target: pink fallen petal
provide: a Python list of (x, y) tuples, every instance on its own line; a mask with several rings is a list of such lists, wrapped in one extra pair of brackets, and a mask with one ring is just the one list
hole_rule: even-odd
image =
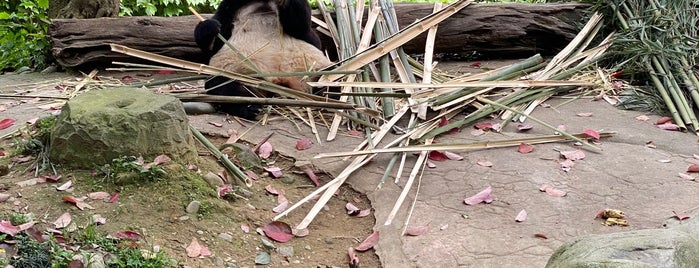
[(349, 202), (345, 206), (347, 214), (353, 216), (357, 214), (362, 210), (360, 209), (353, 204)]
[(642, 121), (648, 121), (650, 118), (648, 116), (644, 115), (640, 115), (634, 118), (637, 120)]
[(222, 127), (222, 124), (217, 122), (209, 121), (211, 122), (207, 122), (210, 124), (217, 127)]
[(445, 155), (445, 153), (437, 151), (430, 151), (428, 155), (428, 158), (431, 160), (440, 162), (445, 161), (449, 158)]
[(429, 225), (424, 225), (420, 226), (410, 226), (406, 228), (406, 230), (405, 234), (409, 236), (418, 236), (423, 235), (429, 232)]
[(572, 160), (568, 159), (564, 160), (565, 161), (560, 162), (560, 165), (563, 171), (567, 172), (570, 171), (575, 164)]
[(188, 257), (193, 258), (199, 257), (201, 255), (202, 247), (199, 243), (196, 238), (193, 238), (189, 245), (185, 248)]
[(9, 235), (14, 236), (20, 232), (28, 229), (32, 227), (36, 223), (35, 221), (31, 221), (17, 226), (12, 225), (10, 221), (0, 221), (0, 233), (4, 233)]
[(361, 252), (366, 251), (374, 247), (378, 242), (380, 237), (379, 236), (379, 231), (376, 231), (370, 235), (362, 242), (356, 247), (355, 248), (356, 250)]
[(277, 195), (281, 192), (279, 191), (270, 184), (270, 185), (265, 186), (265, 190), (269, 193), (273, 195)]
[(435, 165), (437, 164), (435, 164), (431, 161), (427, 160), (426, 163), (427, 167), (431, 169), (438, 167)]
[(681, 178), (692, 181), (693, 181), (697, 180), (692, 176), (688, 174), (682, 173), (678, 173), (678, 176)]
[(267, 237), (273, 240), (278, 242), (283, 243), (290, 241), (293, 237), (292, 231), (290, 226), (283, 222), (278, 221), (274, 221), (269, 223), (263, 227), (263, 231)]
[(585, 154), (582, 150), (576, 150), (572, 151), (561, 151), (560, 154), (566, 159), (568, 159), (574, 161), (584, 159), (586, 155)]
[(278, 213), (282, 212), (283, 211), (288, 207), (289, 203), (288, 201), (284, 201), (280, 203), (277, 206), (272, 209), (273, 212)]
[(444, 154), (448, 159), (453, 160), (459, 161), (464, 159), (464, 157), (458, 154), (447, 151), (445, 151)]
[(111, 196), (109, 193), (105, 192), (93, 192), (87, 194), (88, 198), (92, 199), (93, 200), (103, 200)]
[(15, 124), (16, 120), (15, 119), (7, 118), (2, 118), (4, 119), (0, 120), (0, 130), (5, 129)]
[(522, 209), (518, 214), (515, 219), (516, 222), (521, 222), (525, 221), (527, 217), (527, 213), (526, 210)]
[(229, 193), (233, 191), (233, 189), (232, 185), (228, 184), (224, 184), (226, 185), (218, 186), (217, 189), (218, 197), (221, 198), (225, 196)]
[(278, 167), (264, 167), (263, 169), (266, 171), (275, 178), (278, 178), (282, 176), (283, 175), (281, 169)]
[(102, 225), (106, 224), (106, 218), (105, 218), (98, 214), (94, 214), (96, 215), (92, 215), (92, 222), (96, 224), (97, 225)]
[(480, 160), (482, 161), (478, 161), (477, 164), (484, 167), (492, 167), (493, 165), (494, 164), (490, 161), (484, 160)]
[(248, 233), (250, 232), (250, 228), (248, 224), (244, 223), (245, 224), (241, 224), (241, 229), (244, 233)]
[(478, 204), (483, 202), (487, 203), (491, 203), (493, 200), (493, 198), (491, 194), (492, 190), (492, 186), (489, 186), (483, 190), (475, 195), (465, 199), (464, 200), (463, 202), (467, 205), (473, 205)]
[(114, 203), (118, 201), (119, 199), (119, 195), (120, 194), (116, 193), (115, 194), (111, 196), (107, 202), (110, 203)]
[(244, 173), (251, 179), (253, 180), (257, 180), (259, 179), (257, 175), (257, 174), (250, 170), (246, 170)]
[(9, 194), (4, 193), (0, 193), (0, 202), (4, 202), (10, 199), (11, 195)]
[(359, 259), (357, 254), (354, 249), (355, 248), (349, 247), (348, 250), (349, 263), (349, 267), (359, 267)]
[(590, 117), (594, 114), (590, 112), (583, 112), (575, 114), (580, 117)]
[(310, 232), (307, 228), (303, 229), (298, 229), (294, 228), (293, 230), (292, 228), (292, 234), (297, 237), (304, 237), (309, 235), (310, 233)]
[(258, 151), (258, 155), (263, 159), (268, 159), (271, 155), (273, 151), (273, 147), (271, 143), (267, 142), (265, 142), (259, 147)]
[(70, 213), (66, 212), (63, 214), (57, 219), (53, 222), (54, 228), (59, 229), (63, 228), (68, 226), (72, 220), (71, 217)]
[(485, 131), (492, 129), (493, 125), (493, 123), (491, 122), (479, 122), (474, 125), (474, 128), (479, 129)]
[(673, 210), (674, 211), (672, 211), (676, 218), (681, 221), (686, 219), (690, 218), (690, 215), (683, 213), (677, 213), (677, 212)]
[(469, 133), (473, 136), (480, 136), (486, 133), (484, 132), (486, 131), (484, 131), (480, 129), (477, 129), (473, 130)]
[(164, 154), (163, 154), (156, 156), (153, 162), (153, 164), (158, 165), (164, 164), (170, 162), (171, 160), (171, 158)]
[(555, 197), (562, 197), (566, 195), (567, 193), (567, 192), (557, 189), (550, 185), (546, 184), (545, 184), (540, 187), (540, 191), (545, 192), (549, 195)]
[(524, 143), (520, 143), (518, 147), (518, 152), (524, 154), (531, 153), (534, 149), (534, 147), (532, 145)]
[(371, 215), (371, 209), (364, 209), (366, 210), (362, 210), (354, 217), (362, 218), (360, 217), (365, 217)]
[(530, 130), (534, 127), (533, 126), (524, 124), (518, 124), (516, 127), (518, 131), (522, 132)]
[(56, 188), (59, 191), (64, 191), (72, 187), (72, 180), (68, 180), (67, 182), (63, 184)]
[(597, 140), (599, 140), (600, 139), (600, 135), (595, 130), (589, 129), (585, 129), (584, 128), (583, 133)]
[(671, 123), (672, 119), (673, 118), (669, 117), (665, 116), (666, 117), (662, 117), (658, 119), (655, 123), (657, 125), (665, 124), (667, 123)]
[(699, 172), (699, 164), (693, 164), (688, 167), (687, 172), (691, 172), (694, 173)]
[(310, 139), (306, 138), (302, 138), (298, 140), (297, 139), (296, 145), (297, 146), (295, 146), (297, 150), (304, 150), (308, 149), (312, 146), (312, 142)]
[(140, 240), (143, 237), (138, 233), (133, 231), (125, 230), (127, 231), (117, 232), (114, 236), (118, 239), (134, 241)]
[(665, 130), (672, 131), (676, 131), (680, 130), (680, 127), (678, 125), (671, 123), (663, 123), (665, 124), (660, 124), (656, 126), (659, 128)]

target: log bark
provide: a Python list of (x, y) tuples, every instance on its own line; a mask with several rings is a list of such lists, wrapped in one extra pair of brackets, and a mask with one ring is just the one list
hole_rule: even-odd
[[(578, 32), (577, 26), (581, 21), (589, 5), (581, 4), (567, 3), (565, 4), (472, 4), (439, 25), (435, 47), (435, 53), (456, 53), (476, 51), (483, 54), (501, 57), (520, 56), (528, 56), (535, 53), (554, 54), (566, 45)], [(195, 44), (193, 38), (193, 30), (199, 19), (193, 16), (182, 16), (178, 17), (130, 17), (87, 19), (54, 19), (50, 26), (50, 38), (53, 46), (52, 51), (59, 64), (67, 67), (108, 64), (113, 61), (135, 61), (133, 58), (109, 51), (108, 43), (115, 43), (167, 56), (203, 63), (208, 61)], [(399, 24), (401, 28), (431, 13), (433, 4), (395, 4)], [(405, 44), (404, 48), (407, 53), (421, 53), (424, 49), (426, 33)], [(323, 38), (325, 48), (334, 48), (329, 38)]]

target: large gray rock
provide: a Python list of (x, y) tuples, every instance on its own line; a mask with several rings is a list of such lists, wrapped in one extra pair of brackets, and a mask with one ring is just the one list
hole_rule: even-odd
[(548, 268), (602, 268), (607, 267), (612, 268), (692, 268), (699, 267), (699, 217), (699, 213), (694, 213), (690, 219), (683, 221), (681, 225), (675, 224), (667, 229), (650, 229), (588, 236), (579, 238), (560, 247), (550, 258), (546, 266)]
[(142, 156), (148, 161), (160, 154), (165, 154), (176, 161), (185, 162), (193, 160), (196, 156), (196, 151), (186, 115), (180, 101), (173, 97), (155, 94), (146, 90), (130, 88), (117, 88), (91, 91), (74, 98), (65, 105), (52, 131), (50, 139), (50, 158), (55, 162), (68, 167), (83, 168), (90, 168), (108, 163), (113, 159), (123, 156)]

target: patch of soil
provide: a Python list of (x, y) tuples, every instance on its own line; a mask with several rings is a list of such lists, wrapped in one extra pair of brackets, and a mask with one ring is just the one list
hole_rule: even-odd
[[(192, 267), (223, 267), (234, 263), (239, 267), (251, 267), (255, 265), (255, 256), (262, 251), (269, 251), (272, 257), (269, 267), (289, 266), (294, 267), (346, 267), (348, 263), (347, 249), (357, 245), (371, 233), (375, 220), (373, 215), (362, 218), (348, 216), (345, 209), (346, 202), (350, 202), (363, 209), (371, 207), (367, 198), (346, 185), (340, 189), (309, 227), (310, 234), (305, 237), (297, 237), (286, 243), (272, 243), (277, 247), (293, 248), (293, 255), (287, 258), (263, 245), (262, 239), (272, 240), (255, 232), (269, 222), (276, 214), (272, 210), (277, 204), (277, 197), (267, 193), (264, 187), (271, 185), (277, 189), (284, 190), (287, 198), (292, 204), (306, 196), (315, 189), (308, 178), (293, 167), (293, 163), (283, 156), (275, 155), (266, 164), (279, 166), (289, 178), (283, 181), (258, 172), (260, 178), (243, 194), (246, 199), (220, 199), (215, 197), (215, 191), (198, 175), (193, 175), (181, 165), (173, 164), (163, 166), (170, 179), (160, 181), (121, 185), (102, 181), (102, 176), (95, 176), (87, 171), (59, 170), (62, 179), (57, 183), (47, 183), (21, 187), (16, 183), (35, 178), (33, 172), (25, 171), (27, 164), (14, 166), (8, 174), (0, 177), (5, 187), (0, 191), (14, 196), (11, 200), (0, 204), (0, 208), (7, 214), (11, 211), (25, 213), (33, 213), (38, 221), (38, 230), (53, 228), (53, 223), (62, 213), (69, 212), (78, 226), (85, 226), (93, 215), (99, 214), (108, 220), (97, 228), (107, 235), (126, 230), (133, 230), (143, 235), (147, 241), (143, 245), (148, 249), (157, 246), (169, 256), (176, 258), (184, 265)], [(71, 195), (80, 197), (96, 191), (118, 192), (121, 198), (115, 203), (109, 203), (98, 200), (86, 200), (94, 209), (80, 210), (73, 205), (62, 201), (62, 196)], [(194, 238), (211, 251), (214, 256), (203, 258), (188, 258), (185, 249)], [(370, 250), (359, 255), (361, 265), (365, 267), (380, 267), (379, 258)], [(209, 171), (217, 173), (223, 170), (210, 156), (201, 156), (208, 159), (198, 164), (203, 174)], [(199, 200), (202, 205), (198, 213), (188, 215), (184, 209), (191, 200)], [(304, 213), (292, 213), (280, 220), (294, 226), (302, 220)], [(69, 180), (73, 180), (73, 187), (64, 193), (55, 188)], [(318, 174), (323, 184), (330, 180), (325, 174)], [(301, 211), (308, 211), (313, 203), (301, 205)], [(243, 225), (250, 226), (248, 234), (241, 229)], [(216, 145), (222, 144), (224, 140), (211, 140)], [(9, 141), (5, 140), (1, 146), (7, 149)]]

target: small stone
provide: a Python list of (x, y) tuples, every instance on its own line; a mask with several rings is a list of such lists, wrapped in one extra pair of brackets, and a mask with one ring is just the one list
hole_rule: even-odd
[(197, 230), (196, 233), (200, 235), (203, 235), (205, 233), (201, 230)]
[(224, 262), (222, 258), (220, 257), (216, 257), (214, 261), (217, 267), (218, 266), (224, 266)]
[(312, 249), (310, 245), (306, 245), (305, 247), (304, 245), (304, 249), (311, 251), (310, 250)]
[(190, 217), (186, 215), (184, 216), (182, 216), (177, 219), (180, 221), (186, 221), (190, 219)]
[(220, 238), (226, 241), (231, 242), (232, 242), (233, 238), (231, 234), (225, 233), (221, 233), (217, 236)]
[(326, 237), (322, 240), (327, 244), (334, 244), (334, 239), (331, 237)]
[(290, 246), (282, 246), (277, 248), (277, 252), (283, 256), (285, 257), (289, 257), (293, 256), (294, 252), (294, 248)]
[(294, 178), (290, 176), (286, 175), (283, 175), (280, 180), (284, 183), (288, 184), (292, 184), (294, 182)]
[(207, 174), (203, 176), (203, 179), (213, 188), (215, 188), (219, 186), (222, 186), (224, 183), (221, 177), (217, 175), (212, 172), (208, 172)]
[(252, 205), (253, 204), (248, 203), (247, 202), (246, 207), (249, 209), (254, 210), (257, 208)]
[(200, 201), (194, 200), (187, 205), (186, 210), (187, 213), (194, 214), (198, 213), (201, 203)]

